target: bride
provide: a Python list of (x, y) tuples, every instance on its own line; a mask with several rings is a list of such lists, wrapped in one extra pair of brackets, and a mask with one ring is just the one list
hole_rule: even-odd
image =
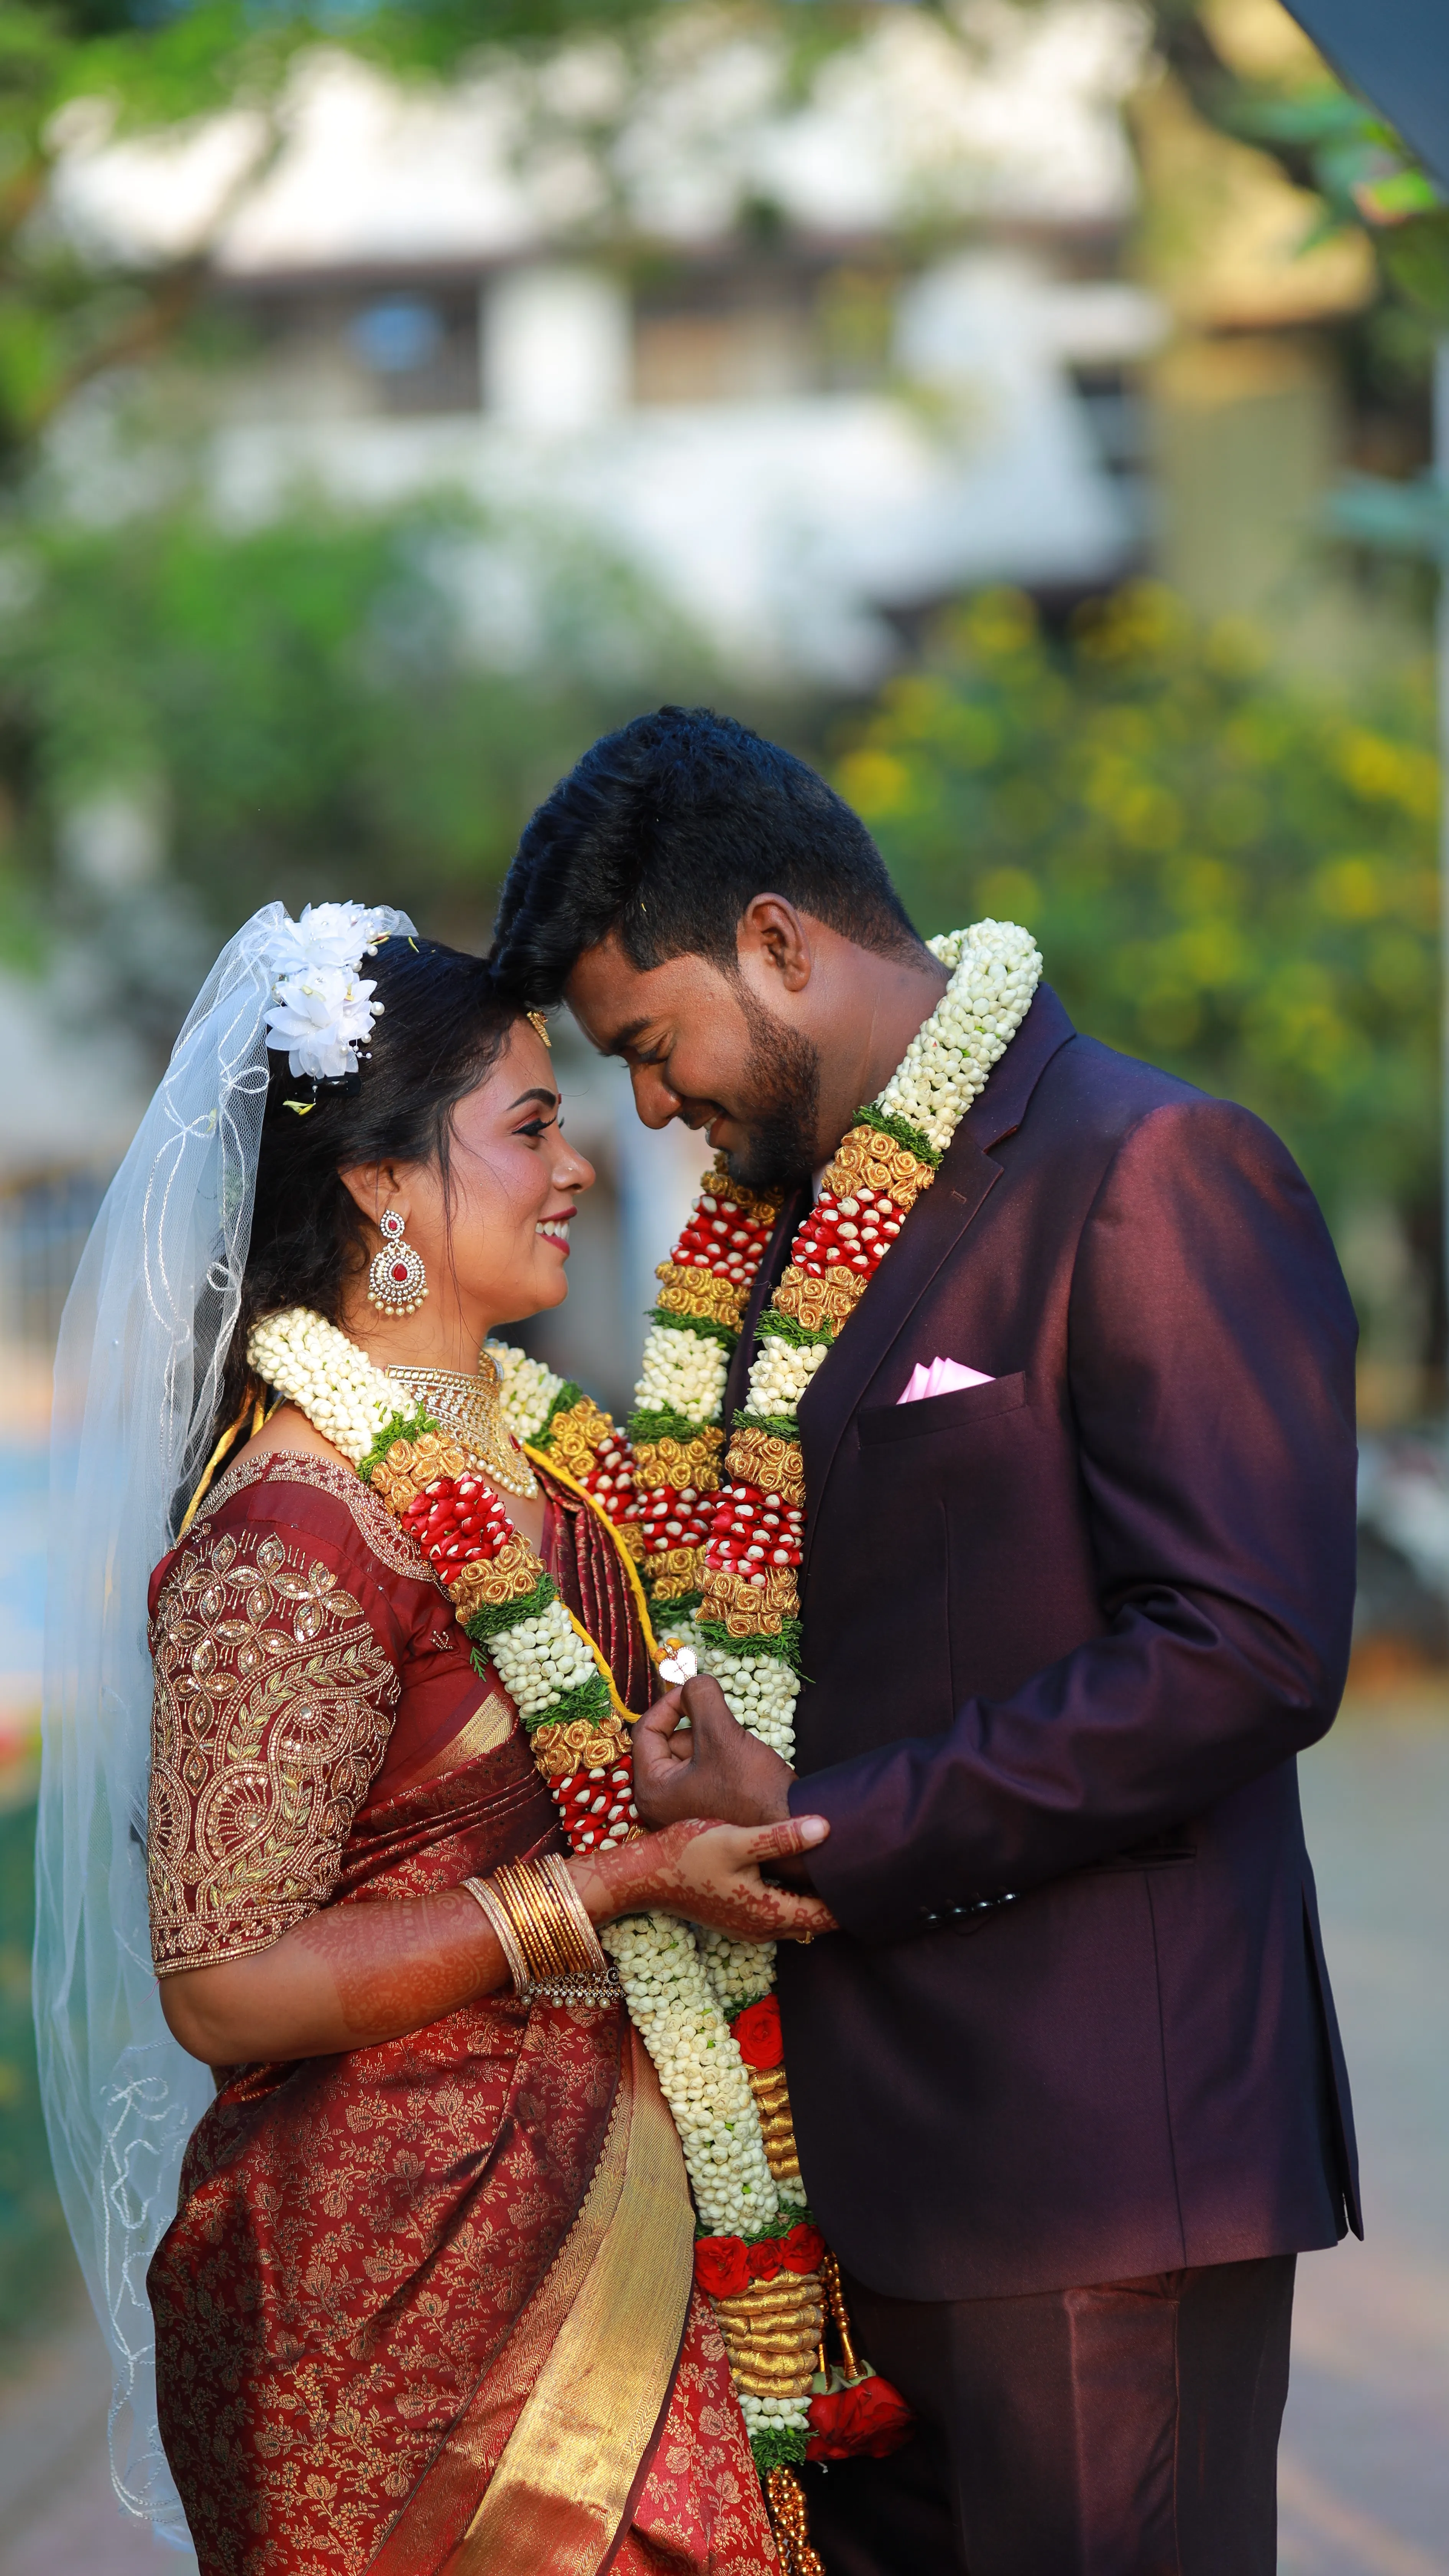
[(543, 1030), (496, 998), (480, 962), (418, 937), (403, 915), (328, 904), (293, 924), (272, 904), (223, 952), (98, 1223), (66, 1318), (58, 1376), (57, 1536), (40, 1845), (39, 2017), (52, 2144), (72, 2226), (120, 2368), (119, 2492), (164, 2522), (171, 2496), (151, 2445), (147, 2294), (161, 2445), (204, 2576), (588, 2576), (656, 2570), (758, 2576), (778, 2564), (718, 2326), (692, 2283), (693, 2218), (679, 2140), (610, 1955), (675, 1917), (748, 1941), (830, 1929), (823, 1906), (761, 1880), (760, 1866), (820, 1839), (823, 1822), (631, 1832), (627, 1723), (658, 1694), (644, 1600), (613, 1521), (562, 1466), (509, 1429), (488, 1335), (565, 1297), (570, 1222), (593, 1171), (565, 1137)]

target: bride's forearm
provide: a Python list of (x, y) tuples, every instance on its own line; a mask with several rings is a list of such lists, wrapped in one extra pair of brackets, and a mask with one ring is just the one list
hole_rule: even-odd
[[(509, 1968), (488, 1918), (465, 1888), (415, 1898), (357, 1903), (319, 1910), (267, 1948), (215, 1966), (180, 1972), (161, 1981), (162, 2006), (170, 2029), (187, 2051), (213, 2065), (292, 2059), (374, 2045), (427, 2025), (481, 1995), (510, 1987)], [(641, 1873), (576, 1862), (570, 1865), (594, 1919), (610, 1920)]]
[[(162, 2006), (170, 2029), (188, 2053), (217, 2066), (336, 2053), (404, 2036), (482, 1995), (510, 1987), (509, 1968), (488, 1918), (465, 1888), (414, 1898), (346, 1904), (314, 1913), (264, 1950), (214, 1966), (184, 1971), (161, 1980)], [(591, 1917), (600, 1924), (650, 1901), (645, 1849), (637, 1845), (595, 1861), (573, 1860), (569, 1865)]]
[[(320, 1910), (262, 1951), (214, 1966), (184, 1971), (161, 1980), (162, 2009), (173, 2034), (187, 2051), (213, 2067), (338, 2053), (405, 2035), (510, 1982), (509, 1968), (488, 1918), (466, 1888), (416, 1898), (357, 1902)], [(761, 1883), (758, 1866), (820, 1839), (826, 1828), (809, 1818), (748, 1830), (690, 1820), (567, 1865), (589, 1916), (600, 1927), (624, 1914), (656, 1909), (716, 1925), (740, 1938), (770, 1939), (830, 1928), (831, 1917), (819, 1903)]]
[(161, 1999), (168, 2025), (184, 2049), (214, 2066), (343, 2052), (404, 2035), (510, 1982), (507, 1965), (489, 1921), (465, 1889), (395, 1901), (350, 1903), (312, 1914), (265, 1950), (211, 1967), (185, 1971), (162, 1980)]

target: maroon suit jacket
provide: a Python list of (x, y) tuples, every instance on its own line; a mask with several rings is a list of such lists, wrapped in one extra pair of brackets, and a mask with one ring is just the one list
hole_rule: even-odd
[[(1256, 1118), (1077, 1034), (1045, 987), (812, 1386), (800, 1414), (810, 1500), (795, 1810), (824, 1812), (832, 1830), (811, 1871), (843, 1927), (839, 1936), (780, 1951), (780, 1989), (796, 2130), (812, 2209), (850, 2270), (878, 2290), (919, 2299), (1018, 2294), (1326, 2245), (1358, 2220), (1350, 2106), (1301, 1822), (1294, 1757), (1331, 1725), (1347, 1666), (1355, 1567), (1354, 1316), (1320, 1212), (1288, 1152)], [(896, 1407), (911, 1368), (940, 1354), (991, 1373), (994, 1383)]]

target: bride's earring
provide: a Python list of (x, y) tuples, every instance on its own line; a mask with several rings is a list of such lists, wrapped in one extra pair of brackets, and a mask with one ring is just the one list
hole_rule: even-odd
[(390, 1207), (383, 1212), (378, 1222), (385, 1242), (369, 1267), (368, 1302), (383, 1315), (395, 1316), (414, 1312), (427, 1294), (425, 1265), (417, 1251), (405, 1241), (404, 1218)]

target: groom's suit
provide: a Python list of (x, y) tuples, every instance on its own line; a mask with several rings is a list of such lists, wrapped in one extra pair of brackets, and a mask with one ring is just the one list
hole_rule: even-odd
[[(890, 2301), (986, 2303), (1289, 2256), (1359, 2227), (1350, 2106), (1301, 1824), (1294, 1757), (1331, 1725), (1345, 1676), (1354, 1586), (1353, 1314), (1320, 1213), (1288, 1153), (1254, 1117), (1078, 1035), (1044, 987), (800, 1407), (809, 1502), (795, 1811), (824, 1813), (832, 1829), (810, 1869), (842, 1932), (780, 1956), (780, 1992), (796, 2131), (812, 2209), (854, 2280)], [(898, 1406), (914, 1367), (941, 1356), (990, 1374), (992, 1382)]]

